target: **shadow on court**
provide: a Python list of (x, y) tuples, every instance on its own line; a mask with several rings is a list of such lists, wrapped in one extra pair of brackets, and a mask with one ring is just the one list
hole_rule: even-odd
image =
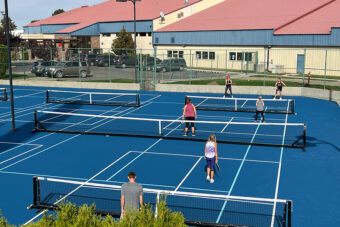
[(307, 149), (309, 147), (316, 147), (317, 145), (324, 144), (328, 145), (332, 147), (339, 152), (340, 152), (340, 147), (339, 147), (336, 145), (328, 141), (319, 139), (314, 137), (307, 136), (307, 141), (306, 145)]
[[(2, 125), (1, 127), (7, 127), (9, 128), (3, 129), (4, 133), (0, 136), (0, 148), (0, 154), (1, 154), (23, 143), (28, 143), (30, 138), (34, 137), (34, 135), (32, 132), (35, 126), (34, 121), (34, 111), (32, 111), (32, 115), (31, 122), (29, 122), (22, 124), (16, 124), (20, 126), (18, 127), (17, 127), (15, 131), (11, 131), (10, 126), (11, 122), (9, 121), (5, 124), (6, 126)], [(62, 110), (66, 108), (74, 107), (74, 109), (79, 109), (79, 106), (73, 105), (69, 105), (65, 104), (65, 105), (60, 106), (53, 111), (58, 111), (63, 112)], [(62, 116), (64, 121), (67, 116)], [(34, 141), (33, 144), (35, 143)]]

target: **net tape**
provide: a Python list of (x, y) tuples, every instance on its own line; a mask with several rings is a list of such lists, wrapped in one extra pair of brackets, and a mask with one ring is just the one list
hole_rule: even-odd
[[(230, 98), (216, 97), (194, 96), (185, 96), (185, 102), (190, 97), (191, 103), (195, 105), (197, 110), (225, 111), (244, 112), (256, 112), (256, 101), (259, 99), (251, 98)], [(294, 114), (295, 105), (295, 101), (292, 99), (262, 99), (264, 103), (266, 108), (264, 112), (269, 113), (290, 114)]]
[(58, 90), (46, 90), (46, 102), (49, 103), (75, 104), (98, 105), (126, 106), (129, 107), (140, 107), (140, 95), (136, 93), (113, 93), (91, 92), (68, 91)]
[[(222, 217), (220, 223), (247, 226), (269, 226), (272, 217), (274, 204), (276, 204), (276, 209), (274, 213), (275, 219), (275, 226), (285, 226), (291, 217), (291, 201), (287, 200), (224, 195), (176, 191), (160, 190), (143, 188), (143, 197), (144, 203), (151, 203), (157, 217), (157, 205), (162, 195), (166, 195), (167, 206), (173, 211), (182, 212), (186, 220), (187, 224), (202, 224), (215, 223), (218, 214), (222, 213)], [(32, 208), (41, 209), (58, 209), (58, 205), (64, 201), (71, 202), (79, 206), (86, 204), (90, 205), (96, 203), (96, 212), (100, 214), (110, 214), (117, 217), (120, 217), (120, 194), (121, 186), (98, 183), (93, 183), (70, 180), (41, 177), (33, 177), (33, 188), (34, 196)], [(226, 203), (225, 209), (221, 211), (224, 203)]]
[[(210, 134), (215, 134), (219, 142), (226, 143), (231, 143), (248, 145), (252, 144), (254, 145), (286, 147), (300, 148), (305, 149), (306, 139), (306, 125), (299, 123), (267, 123), (247, 122), (199, 121), (177, 120), (127, 117), (100, 115), (84, 114), (50, 111), (35, 111), (35, 129), (32, 131), (39, 131), (69, 133), (124, 136), (161, 138), (170, 139), (201, 141), (206, 141)], [(196, 128), (196, 137), (183, 137), (185, 123), (194, 123)], [(287, 130), (283, 137), (283, 131)]]

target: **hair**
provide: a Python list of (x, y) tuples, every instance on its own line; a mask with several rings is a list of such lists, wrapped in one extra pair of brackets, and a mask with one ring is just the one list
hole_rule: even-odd
[(135, 178), (136, 177), (136, 173), (132, 171), (128, 173), (128, 177), (131, 178)]
[(279, 80), (281, 80), (280, 76), (278, 79)]
[(260, 99), (262, 99), (262, 96), (257, 97)]
[(216, 136), (213, 134), (211, 134), (208, 139), (208, 141), (213, 142), (217, 143), (216, 142)]
[(191, 102), (191, 99), (189, 98), (187, 98), (186, 101), (187, 104)]

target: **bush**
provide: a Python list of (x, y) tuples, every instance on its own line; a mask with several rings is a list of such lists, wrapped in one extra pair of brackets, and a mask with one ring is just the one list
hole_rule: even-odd
[(7, 46), (5, 45), (1, 45), (0, 43), (0, 79), (4, 78), (5, 77), (6, 71), (8, 67), (8, 63), (7, 50)]

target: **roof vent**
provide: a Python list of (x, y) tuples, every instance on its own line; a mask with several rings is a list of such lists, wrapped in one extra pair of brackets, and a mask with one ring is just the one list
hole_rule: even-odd
[(81, 8), (85, 8), (89, 6), (88, 5), (85, 5), (81, 6)]
[(162, 11), (160, 12), (161, 22), (163, 22), (165, 21), (165, 15)]
[(189, 0), (185, 0), (185, 4), (189, 4)]

